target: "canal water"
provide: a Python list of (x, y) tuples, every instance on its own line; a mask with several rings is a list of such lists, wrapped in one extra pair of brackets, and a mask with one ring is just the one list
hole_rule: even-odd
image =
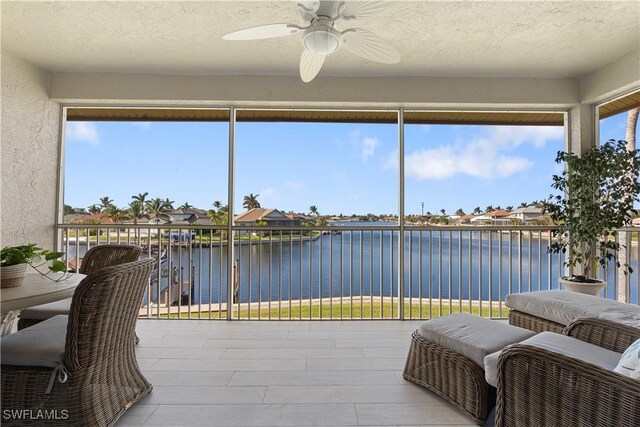
[[(340, 234), (323, 235), (312, 241), (297, 242), (284, 235), (280, 240), (278, 232), (274, 232), (272, 242), (265, 236), (260, 244), (236, 245), (235, 260), (239, 273), (236, 277), (239, 284), (235, 302), (294, 300), (324, 297), (373, 296), (398, 296), (398, 232), (390, 230), (344, 231)], [(561, 262), (557, 255), (548, 255), (546, 233), (541, 240), (526, 233), (510, 233), (470, 231), (405, 232), (404, 246), (404, 297), (502, 300), (510, 293), (558, 288), (558, 278), (561, 272)], [(179, 282), (186, 283), (181, 287), (184, 294), (191, 293), (191, 303), (214, 304), (226, 302), (227, 258), (227, 247), (199, 248), (172, 248), (171, 257)], [(638, 259), (634, 249), (631, 301), (638, 302)], [(607, 297), (614, 298), (614, 290), (612, 286), (606, 289)], [(609, 283), (613, 283), (613, 268), (609, 268)], [(81, 246), (80, 255), (85, 251)]]

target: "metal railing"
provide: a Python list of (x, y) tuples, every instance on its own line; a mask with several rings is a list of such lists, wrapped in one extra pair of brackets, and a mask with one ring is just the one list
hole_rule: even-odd
[[(508, 314), (503, 300), (508, 294), (558, 288), (558, 277), (563, 274), (562, 256), (546, 253), (552, 238), (549, 227), (521, 226), (406, 226), (401, 244), (398, 225), (303, 227), (233, 227), (231, 240), (226, 226), (124, 225), (63, 225), (58, 226), (62, 248), (68, 263), (77, 266), (86, 250), (95, 245), (110, 243), (130, 243), (142, 246), (146, 255), (158, 261), (140, 309), (140, 316), (152, 318), (241, 319), (423, 319), (454, 313), (470, 313), (493, 318), (503, 318)], [(615, 238), (622, 239), (627, 249), (622, 256), (635, 270), (629, 275), (620, 274), (614, 265), (598, 273), (608, 283), (601, 296), (638, 304), (639, 275), (638, 269), (640, 229), (628, 228), (620, 231)], [(399, 250), (403, 251), (403, 265), (399, 264)]]

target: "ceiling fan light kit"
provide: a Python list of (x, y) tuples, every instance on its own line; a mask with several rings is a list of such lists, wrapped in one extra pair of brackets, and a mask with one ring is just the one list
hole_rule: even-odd
[(329, 55), (337, 50), (342, 45), (342, 34), (328, 25), (316, 24), (305, 31), (303, 38), (303, 46), (314, 54)]
[(348, 21), (373, 15), (384, 10), (387, 2), (381, 1), (368, 1), (362, 0), (349, 2), (323, 1), (305, 1), (298, 3), (299, 12), (307, 24), (304, 28), (294, 24), (271, 24), (248, 28), (230, 33), (222, 37), (226, 40), (256, 40), (288, 36), (303, 32), (302, 40), (303, 50), (300, 61), (300, 77), (305, 82), (309, 82), (318, 74), (324, 62), (325, 58), (338, 50), (343, 46), (350, 52), (358, 56), (380, 63), (392, 64), (400, 61), (400, 55), (392, 45), (372, 32), (358, 28), (351, 28), (340, 32), (334, 28), (335, 22), (341, 20)]

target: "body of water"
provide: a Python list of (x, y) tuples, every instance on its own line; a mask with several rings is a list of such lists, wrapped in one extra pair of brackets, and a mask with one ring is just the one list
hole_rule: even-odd
[[(242, 303), (263, 301), (295, 300), (324, 297), (373, 296), (398, 296), (398, 232), (390, 230), (352, 231), (342, 230), (341, 234), (323, 235), (312, 241), (296, 242), (274, 231), (272, 241), (263, 236), (262, 244), (236, 245), (234, 257), (239, 268), (237, 296)], [(406, 231), (403, 244), (404, 254), (404, 297), (502, 300), (510, 293), (558, 288), (558, 278), (561, 272), (561, 261), (558, 255), (548, 255), (546, 234), (539, 240), (536, 233), (530, 238), (528, 232), (506, 234), (496, 231), (444, 231)], [(227, 260), (227, 248), (215, 246), (211, 248), (172, 248), (170, 255), (178, 275), (182, 274), (178, 281), (183, 283), (182, 294), (191, 294), (191, 303), (214, 304), (226, 302)], [(631, 301), (638, 302), (637, 258), (632, 260)], [(605, 290), (609, 298), (614, 298), (614, 287), (610, 286)], [(613, 283), (613, 269), (609, 269), (609, 283)]]

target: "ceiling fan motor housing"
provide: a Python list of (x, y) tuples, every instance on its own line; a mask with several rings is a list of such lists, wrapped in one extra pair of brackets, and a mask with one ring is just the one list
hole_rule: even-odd
[(303, 44), (311, 53), (322, 55), (328, 55), (336, 51), (342, 45), (342, 34), (331, 26), (321, 22), (320, 22), (313, 25), (304, 32), (303, 39)]

